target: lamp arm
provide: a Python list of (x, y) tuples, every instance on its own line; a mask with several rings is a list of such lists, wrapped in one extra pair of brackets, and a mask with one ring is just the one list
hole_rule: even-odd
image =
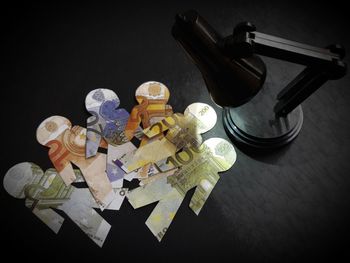
[(346, 74), (347, 65), (341, 60), (345, 55), (345, 49), (339, 45), (332, 45), (325, 48), (320, 48), (262, 33), (256, 31), (255, 26), (248, 22), (243, 22), (236, 26), (232, 35), (223, 39), (221, 43), (221, 47), (225, 54), (231, 58), (244, 57), (249, 57), (255, 54), (266, 56), (291, 62), (307, 66), (306, 68), (281, 91), (277, 97), (278, 101), (274, 108), (275, 113), (279, 116), (285, 116), (302, 102), (327, 81), (331, 79), (339, 79)]

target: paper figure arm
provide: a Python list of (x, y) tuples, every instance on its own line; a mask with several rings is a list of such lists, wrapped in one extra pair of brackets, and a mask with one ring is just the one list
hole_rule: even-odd
[(130, 140), (134, 137), (135, 133), (141, 122), (141, 118), (139, 114), (139, 107), (137, 106), (135, 106), (132, 110), (129, 117), (128, 121), (125, 128), (125, 136)]
[(99, 123), (99, 117), (97, 113), (93, 111), (88, 112), (94, 116), (90, 116), (87, 120), (86, 143), (86, 158), (88, 158), (96, 155), (99, 146), (102, 147), (101, 145), (102, 141), (102, 131), (103, 129), (102, 124)]

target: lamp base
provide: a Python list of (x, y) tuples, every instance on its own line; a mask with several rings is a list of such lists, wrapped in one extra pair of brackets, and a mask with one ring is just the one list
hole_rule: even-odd
[(258, 95), (254, 97), (251, 101), (237, 108), (224, 108), (223, 113), (223, 124), (226, 131), (231, 140), (248, 147), (263, 150), (270, 150), (281, 147), (289, 143), (297, 137), (301, 129), (303, 121), (303, 113), (300, 105), (297, 107), (285, 117), (276, 117), (272, 107), (276, 102), (275, 96), (270, 89), (262, 89)]

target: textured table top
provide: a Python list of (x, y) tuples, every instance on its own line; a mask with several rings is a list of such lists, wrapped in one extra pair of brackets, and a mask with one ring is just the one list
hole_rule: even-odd
[[(13, 247), (19, 254), (41, 259), (89, 258), (114, 260), (138, 257), (162, 260), (229, 258), (233, 261), (298, 261), (302, 258), (318, 259), (341, 257), (347, 246), (343, 240), (349, 235), (350, 181), (350, 110), (350, 74), (340, 80), (328, 82), (303, 103), (304, 123), (298, 138), (290, 145), (271, 154), (263, 156), (245, 152), (237, 148), (237, 161), (231, 170), (224, 173), (198, 217), (189, 209), (188, 204), (193, 191), (188, 193), (164, 239), (160, 244), (144, 224), (154, 205), (134, 210), (126, 201), (118, 212), (107, 211), (102, 214), (112, 226), (103, 248), (99, 248), (68, 219), (57, 236), (24, 206), (24, 200), (15, 199), (8, 195), (1, 185), (1, 218), (2, 238), (5, 242), (4, 252)], [(113, 89), (121, 99), (121, 106), (129, 110), (135, 105), (134, 91), (142, 82), (156, 80), (168, 85), (171, 93), (170, 102), (176, 112), (183, 112), (188, 104), (199, 101), (211, 104), (219, 116), (217, 125), (203, 137), (227, 137), (221, 122), (221, 110), (212, 103), (200, 73), (171, 36), (170, 31), (176, 13), (193, 7), (220, 32), (225, 35), (231, 33), (235, 24), (242, 21), (251, 21), (257, 26), (258, 31), (317, 46), (340, 43), (350, 50), (350, 41), (343, 24), (346, 17), (344, 7), (304, 4), (254, 3), (239, 1), (206, 3), (186, 1), (182, 4), (161, 3), (88, 6), (51, 5), (15, 7), (5, 10), (2, 22), (6, 56), (4, 76), (5, 84), (2, 88), (2, 138), (1, 177), (14, 164), (25, 161), (37, 163), (44, 169), (51, 167), (46, 148), (37, 143), (35, 135), (37, 125), (48, 116), (59, 115), (67, 117), (74, 124), (84, 126), (88, 115), (84, 107), (85, 96), (92, 88), (103, 87)], [(282, 88), (302, 67), (269, 59), (266, 64), (277, 73), (269, 77)]]

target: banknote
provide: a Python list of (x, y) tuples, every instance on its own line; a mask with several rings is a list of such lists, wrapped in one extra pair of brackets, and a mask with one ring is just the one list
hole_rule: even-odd
[(142, 167), (150, 163), (153, 163), (166, 157), (170, 156), (176, 152), (176, 146), (174, 145), (165, 138), (160, 139), (162, 140), (157, 140), (147, 144), (126, 154), (115, 160), (115, 164), (123, 169), (127, 174)]
[(215, 126), (217, 118), (215, 110), (207, 104), (201, 103), (193, 103), (187, 107), (184, 114), (180, 114), (178, 113), (164, 119), (160, 122), (156, 123), (144, 130), (145, 135), (151, 138), (166, 131), (168, 132), (165, 137), (142, 146), (119, 159), (114, 162), (125, 171), (128, 172), (138, 169), (147, 164), (156, 162), (173, 155), (186, 146), (200, 147), (202, 141), (201, 134), (206, 132)]
[(143, 186), (159, 179), (164, 178), (162, 177), (167, 177), (174, 174), (177, 170), (177, 168), (171, 170), (170, 169), (164, 172), (160, 172), (153, 174), (150, 176), (141, 180), (140, 179), (139, 185), (142, 186)]
[[(113, 160), (118, 158), (124, 153), (129, 152), (136, 148), (125, 135), (125, 128), (130, 115), (124, 108), (118, 108), (120, 104), (120, 100), (115, 92), (109, 89), (103, 89), (101, 88), (90, 91), (86, 97), (85, 102), (86, 108), (91, 115), (88, 119), (87, 124), (86, 155), (87, 158), (95, 156), (100, 145), (101, 140), (105, 140), (108, 145), (107, 150), (107, 160), (106, 169), (107, 175), (113, 187), (117, 186), (122, 187), (123, 183), (123, 177), (125, 176), (125, 172), (114, 163)], [(140, 139), (143, 135), (141, 127), (137, 126), (135, 130), (135, 136)], [(131, 178), (129, 174), (128, 179)]]
[[(200, 152), (202, 148), (202, 147), (196, 148), (198, 147), (185, 147), (182, 152), (177, 152), (174, 156), (170, 156), (159, 161), (155, 163), (155, 165), (160, 172), (164, 173), (164, 172), (178, 168), (185, 164), (187, 164), (193, 161), (192, 151), (198, 150), (196, 151)], [(202, 160), (203, 158), (199, 159)]]
[[(27, 163), (18, 164), (10, 168), (5, 175), (3, 181), (3, 185), (8, 194), (14, 197), (19, 199), (23, 199), (26, 197), (24, 192), (25, 186), (34, 183), (38, 183), (44, 174), (40, 167), (31, 163)], [(40, 210), (34, 207), (32, 207), (33, 201), (27, 199), (25, 203), (27, 207), (31, 208), (33, 213), (45, 224), (50, 228), (53, 232), (58, 233), (65, 219), (57, 213), (51, 209), (44, 209)]]
[(149, 127), (144, 129), (143, 132), (148, 138), (152, 138), (160, 133), (163, 133), (169, 129), (173, 129), (177, 127), (184, 127), (190, 130), (194, 134), (202, 134), (208, 131), (216, 125), (217, 119), (217, 115), (214, 109), (209, 105), (204, 103), (196, 102), (189, 105), (185, 110), (184, 114), (176, 113), (170, 116), (165, 118), (159, 122), (155, 123)]
[(111, 225), (98, 214), (90, 205), (88, 200), (85, 196), (90, 192), (85, 191), (81, 193), (83, 189), (76, 189), (80, 191), (72, 191), (71, 197), (69, 201), (65, 202), (58, 208), (64, 211), (81, 229), (90, 238), (99, 246), (102, 247), (109, 232), (111, 227)]
[(190, 202), (190, 208), (198, 215), (205, 203), (214, 187), (219, 179), (218, 173), (228, 170), (234, 163), (236, 159), (236, 153), (232, 144), (221, 138), (212, 138), (207, 140), (199, 147), (188, 147), (182, 152), (169, 157), (178, 169), (173, 175), (165, 176), (132, 190), (127, 193), (127, 197), (131, 205), (135, 208), (142, 207), (151, 203), (159, 201), (157, 205), (145, 223), (160, 242), (162, 240), (186, 194), (191, 188), (196, 188)]
[[(111, 210), (119, 210), (126, 196), (126, 192), (129, 190), (126, 188), (122, 188), (116, 187), (118, 188), (113, 188), (113, 189), (115, 193), (115, 197), (114, 200), (104, 209)], [(97, 208), (97, 206), (94, 206), (94, 208)]]
[[(135, 136), (135, 132), (137, 128), (141, 124), (143, 128), (146, 128), (168, 116), (172, 115), (172, 107), (166, 103), (168, 102), (170, 95), (168, 88), (162, 83), (153, 81), (149, 81), (139, 86), (136, 90), (135, 95), (138, 105), (134, 106), (130, 114), (127, 124), (125, 128), (125, 135), (131, 140)], [(148, 142), (148, 137), (143, 136), (141, 143), (142, 146)], [(157, 139), (161, 138), (160, 134)]]
[[(44, 173), (40, 167), (33, 163), (25, 162), (15, 165), (9, 169), (4, 178), (4, 187), (9, 194), (16, 198), (26, 198), (26, 206), (39, 218), (56, 233), (58, 232), (63, 223), (64, 219), (51, 208), (55, 208), (62, 211), (90, 238), (101, 248), (105, 240), (111, 227), (93, 208), (98, 206), (96, 202), (87, 188), (76, 188), (72, 185), (66, 186), (56, 170), (51, 168)], [(80, 170), (74, 170), (78, 178), (80, 175)]]
[(44, 120), (39, 126), (37, 130), (37, 138), (38, 142), (45, 146), (49, 147), (49, 157), (61, 177), (67, 186), (71, 184), (76, 178), (72, 165), (73, 164), (79, 167), (90, 190), (102, 210), (112, 202), (116, 197), (106, 173), (106, 154), (98, 153), (93, 157), (89, 158), (85, 158), (86, 129), (79, 126), (72, 126), (69, 120), (60, 116), (53, 116)]
[[(119, 146), (108, 145), (107, 164), (107, 170), (108, 172), (109, 169), (109, 173), (107, 172), (107, 174), (113, 188), (117, 187), (122, 188), (123, 186), (123, 179), (130, 181), (137, 176), (137, 172), (131, 172), (127, 174), (125, 171), (114, 163), (114, 160), (120, 158), (127, 153), (134, 151), (137, 148), (131, 142), (127, 142)], [(113, 166), (112, 168), (110, 167)]]
[(88, 117), (87, 124), (86, 153), (86, 159), (96, 155), (102, 139), (103, 139), (103, 135), (104, 129), (106, 125), (106, 120), (100, 116), (100, 109), (102, 104), (106, 101), (113, 105), (118, 106), (120, 102), (118, 97), (112, 90), (106, 89), (99, 89), (91, 91), (86, 97), (85, 100), (85, 106), (88, 112), (93, 116)]
[[(144, 83), (137, 88), (135, 94), (136, 100), (138, 103), (138, 105), (134, 106), (130, 114), (129, 118), (125, 127), (125, 134), (130, 141), (136, 135), (136, 131), (141, 124), (144, 129), (155, 123), (172, 114), (172, 107), (166, 103), (168, 102), (170, 95), (168, 88), (163, 84), (159, 82), (154, 81), (150, 81)], [(136, 174), (134, 177), (140, 179), (147, 178), (150, 173), (154, 170), (153, 164), (148, 164), (145, 166), (135, 170)], [(146, 136), (143, 136), (140, 145), (142, 146), (147, 144), (155, 140), (161, 139), (163, 136), (161, 133), (151, 139)]]
[(134, 177), (135, 178), (139, 179), (141, 181), (148, 178), (149, 177), (154, 176), (159, 173), (159, 170), (151, 163), (149, 163), (139, 168), (134, 171), (129, 173), (130, 174), (134, 172), (135, 173), (136, 173)]

